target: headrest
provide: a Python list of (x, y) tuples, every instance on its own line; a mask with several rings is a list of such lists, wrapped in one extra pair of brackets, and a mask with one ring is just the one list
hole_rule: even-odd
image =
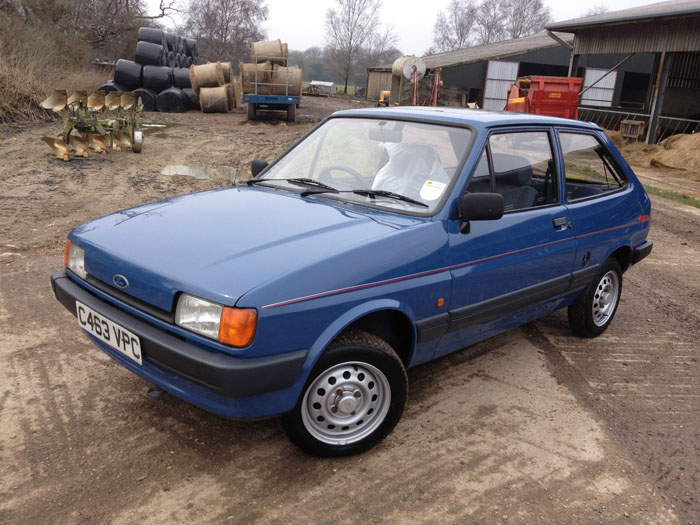
[(533, 172), (530, 162), (525, 158), (520, 156), (501, 153), (497, 153), (493, 155), (494, 168), (496, 173), (496, 179), (498, 183), (521, 186), (530, 184)]
[(517, 186), (522, 186), (529, 185), (532, 177), (533, 171), (531, 166), (528, 166), (520, 168), (504, 173), (500, 173), (496, 175), (496, 179), (497, 183), (507, 184)]

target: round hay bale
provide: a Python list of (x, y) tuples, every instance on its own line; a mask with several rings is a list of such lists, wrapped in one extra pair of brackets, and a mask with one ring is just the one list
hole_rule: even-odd
[(173, 71), (173, 86), (183, 89), (192, 87), (190, 79), (190, 68), (174, 68)]
[(187, 98), (182, 89), (171, 87), (159, 93), (156, 99), (156, 106), (157, 110), (162, 112), (181, 113), (185, 111), (188, 103)]
[(224, 113), (229, 111), (229, 100), (228, 89), (225, 85), (218, 87), (203, 87), (200, 89), (199, 98), (202, 113)]
[(143, 111), (151, 112), (156, 110), (156, 101), (158, 93), (150, 89), (144, 88), (138, 88), (134, 90), (135, 99), (137, 103), (140, 98), (143, 105)]
[[(257, 83), (269, 83), (272, 75), (272, 66), (271, 62), (267, 61), (256, 64), (240, 64), (242, 89), (244, 93), (255, 93), (256, 72), (257, 74)], [(257, 94), (270, 94), (269, 86), (263, 85), (258, 85)]]
[(201, 110), (199, 99), (191, 88), (183, 88), (183, 92), (187, 98), (188, 106), (189, 109), (194, 109)]
[(288, 55), (288, 44), (286, 43), (282, 43), (282, 51), (283, 55), (281, 56), (286, 57), (280, 63), (280, 65), (285, 66), (289, 65), (288, 64), (288, 59), (287, 61)]
[(164, 31), (160, 29), (148, 27), (139, 27), (137, 40), (161, 45), (165, 45), (166, 40), (165, 39)]
[(270, 88), (273, 95), (298, 95), (301, 93), (302, 79), (302, 70), (295, 66), (291, 67), (287, 67), (276, 65), (274, 65), (270, 83), (273, 84)]
[(164, 65), (166, 55), (162, 45), (142, 41), (137, 43), (135, 57), (136, 62), (143, 65), (154, 65), (159, 66)]
[(143, 71), (142, 75), (143, 81), (143, 87), (154, 91), (158, 93), (172, 87), (173, 83), (173, 71), (170, 67), (152, 66), (148, 65), (143, 67)]
[(114, 83), (121, 84), (129, 88), (133, 89), (141, 86), (142, 72), (142, 65), (132, 61), (124, 59), (119, 59), (116, 64), (114, 76)]
[(242, 103), (241, 102), (241, 94), (242, 96), (240, 80), (234, 79), (232, 83), (231, 83), (233, 91), (233, 104), (230, 109), (232, 110), (235, 108), (240, 108)]
[(111, 80), (99, 87), (98, 90), (101, 90), (107, 93), (114, 91), (119, 91), (117, 92), (123, 93), (129, 91), (129, 88), (121, 84), (117, 83)]
[(251, 55), (256, 62), (260, 62), (260, 60), (268, 61), (278, 64), (282, 62), (285, 58), (281, 41), (279, 39), (275, 40), (254, 42), (251, 46)]
[(231, 62), (220, 62), (222, 69), (222, 70), (224, 77), (224, 83), (226, 84), (231, 83), (232, 80), (234, 76), (232, 64)]
[(225, 83), (222, 68), (220, 63), (210, 63), (202, 65), (190, 67), (190, 79), (191, 87), (198, 94), (201, 87), (216, 87), (221, 86)]

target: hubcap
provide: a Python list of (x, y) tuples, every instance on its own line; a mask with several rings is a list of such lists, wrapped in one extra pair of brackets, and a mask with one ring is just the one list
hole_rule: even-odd
[(305, 392), (301, 407), (302, 421), (307, 431), (318, 440), (331, 445), (344, 445), (359, 441), (372, 433), (383, 421), (388, 411), (391, 400), (391, 393), (389, 383), (384, 374), (374, 366), (360, 362), (347, 362), (333, 366), (319, 375)]
[(609, 271), (603, 277), (598, 284), (596, 288), (592, 306), (592, 315), (593, 321), (596, 326), (602, 326), (609, 321), (615, 310), (619, 298), (620, 290), (620, 283), (618, 274), (613, 271)]

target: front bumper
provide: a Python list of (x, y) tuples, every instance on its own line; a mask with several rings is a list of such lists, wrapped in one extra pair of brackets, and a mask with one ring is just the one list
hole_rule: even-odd
[[(272, 356), (257, 358), (240, 358), (221, 353), (212, 352), (191, 344), (152, 325), (109, 303), (71, 280), (63, 270), (52, 274), (51, 281), (56, 298), (75, 316), (77, 300), (140, 337), (144, 366), (130, 362), (102, 342), (90, 337), (102, 349), (132, 371), (163, 388), (214, 412), (236, 416), (225, 409), (215, 409), (187, 396), (189, 383), (191, 393), (201, 395), (203, 387), (215, 394), (215, 398), (235, 398), (257, 396), (286, 389), (298, 382), (300, 373), (308, 352), (303, 350)], [(230, 405), (224, 401), (218, 404)], [(246, 414), (254, 418), (256, 414)]]

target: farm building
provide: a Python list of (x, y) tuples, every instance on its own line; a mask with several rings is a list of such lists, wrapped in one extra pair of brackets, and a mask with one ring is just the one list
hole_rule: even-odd
[(378, 100), (380, 95), (381, 91), (390, 90), (392, 82), (392, 64), (379, 66), (369, 67), (368, 70), (366, 89), (366, 97), (370, 100)]
[(584, 85), (593, 87), (581, 95), (579, 118), (594, 121), (607, 128), (617, 129), (622, 120), (639, 120), (645, 123), (645, 137), (650, 144), (678, 132), (691, 132), (700, 130), (700, 1), (676, 0), (550, 24), (547, 30), (573, 34), (571, 74), (586, 78)]

